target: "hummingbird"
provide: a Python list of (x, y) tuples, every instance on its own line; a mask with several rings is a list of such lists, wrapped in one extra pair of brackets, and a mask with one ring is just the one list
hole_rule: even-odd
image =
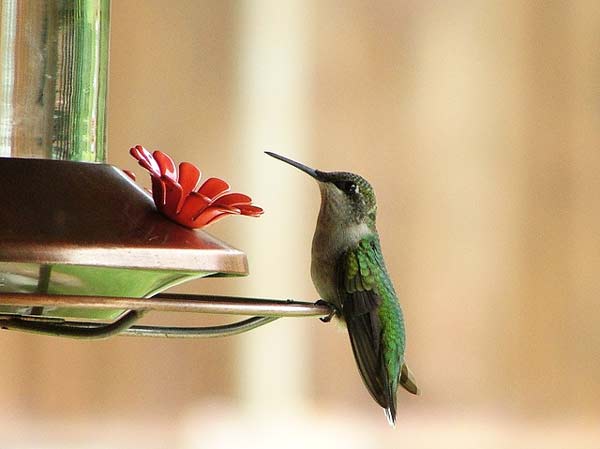
[(311, 263), (311, 278), (321, 298), (332, 307), (332, 314), (322, 320), (329, 321), (334, 315), (346, 324), (354, 356), (363, 381), (374, 400), (383, 408), (389, 423), (395, 426), (397, 401), (396, 396), (398, 384), (412, 394), (420, 394), (415, 380), (404, 359), (406, 338), (403, 314), (393, 285), (385, 265), (376, 224), (377, 205), (374, 190), (366, 179), (354, 173), (320, 171), (275, 153), (265, 153), (306, 173), (317, 181), (321, 196), (321, 205), (312, 242)]

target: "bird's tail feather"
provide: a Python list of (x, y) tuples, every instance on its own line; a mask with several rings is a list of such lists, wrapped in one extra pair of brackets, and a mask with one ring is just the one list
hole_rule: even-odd
[[(395, 392), (397, 383), (394, 383), (389, 386), (389, 391), (387, 397), (388, 401), (384, 406), (384, 412), (389, 424), (394, 428), (396, 425), (396, 397)], [(415, 377), (406, 364), (403, 364), (399, 378), (399, 384), (409, 392), (416, 395), (420, 395), (420, 390), (416, 383)]]
[(399, 382), (402, 387), (409, 392), (416, 395), (420, 395), (420, 390), (416, 383), (415, 377), (406, 364), (403, 364), (400, 375), (400, 379)]
[(389, 424), (395, 428), (396, 423), (397, 403), (396, 393), (398, 384), (397, 380), (390, 382), (388, 382), (387, 386), (386, 403), (381, 405), (384, 407), (385, 414)]
[(396, 412), (395, 408), (389, 407), (391, 408), (384, 408), (384, 413), (388, 422), (391, 426), (395, 428), (396, 426)]

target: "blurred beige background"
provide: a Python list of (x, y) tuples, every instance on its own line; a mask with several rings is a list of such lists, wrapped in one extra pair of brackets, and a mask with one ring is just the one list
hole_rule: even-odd
[[(399, 425), (392, 431), (362, 385), (344, 332), (313, 319), (285, 319), (246, 335), (219, 340), (175, 341), (116, 338), (101, 342), (80, 342), (8, 333), (0, 335), (1, 430), (8, 448), (201, 448), (205, 447), (490, 448), (600, 448), (600, 134), (600, 2), (583, 0), (567, 2), (495, 1), (271, 1), (115, 0), (112, 13), (109, 125), (109, 163), (137, 171), (141, 184), (149, 181), (126, 152), (135, 143), (166, 151), (176, 159), (196, 162), (207, 176), (221, 176), (267, 210), (260, 220), (233, 217), (211, 227), (209, 232), (248, 253), (251, 271), (249, 278), (204, 280), (178, 287), (177, 291), (317, 300), (309, 275), (309, 252), (319, 201), (317, 188), (309, 178), (261, 154), (271, 149), (321, 169), (355, 171), (370, 179), (379, 197), (378, 223), (386, 260), (404, 308), (408, 333), (408, 359), (424, 393), (418, 399), (399, 392)], [(168, 315), (152, 316), (153, 322), (192, 323), (221, 322), (219, 317)]]

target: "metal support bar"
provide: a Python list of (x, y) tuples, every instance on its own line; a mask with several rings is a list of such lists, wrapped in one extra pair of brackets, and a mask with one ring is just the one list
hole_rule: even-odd
[(116, 321), (106, 324), (98, 324), (93, 326), (81, 325), (73, 325), (68, 322), (50, 322), (42, 317), (25, 318), (21, 317), (0, 317), (0, 328), (6, 330), (17, 330), (44, 335), (67, 337), (79, 339), (102, 339), (119, 334), (131, 327), (133, 323), (139, 319), (143, 312), (138, 311), (128, 311)]
[(172, 327), (152, 326), (136, 325), (121, 333), (121, 336), (165, 337), (168, 338), (206, 338), (232, 336), (255, 329), (278, 319), (280, 317), (252, 317), (241, 321), (229, 324), (215, 326), (199, 327)]
[(28, 294), (10, 293), (0, 293), (0, 305), (32, 307), (36, 306), (51, 307), (69, 307), (99, 309), (117, 309), (140, 310), (168, 312), (187, 312), (255, 316), (292, 317), (326, 316), (331, 313), (330, 307), (322, 303), (312, 303), (289, 300), (281, 300), (204, 295), (182, 294), (160, 294), (150, 298), (99, 297), (93, 296), (54, 295), (35, 293)]
[[(114, 335), (177, 338), (204, 338), (230, 336), (249, 331), (282, 317), (332, 316), (332, 308), (322, 301), (314, 303), (219, 296), (170, 294), (163, 294), (150, 298), (130, 298), (50, 295), (44, 294), (10, 294), (0, 293), (0, 305), (35, 307), (74, 307), (108, 309), (118, 308), (129, 309), (126, 313), (114, 322), (108, 323), (69, 321), (63, 319), (26, 315), (0, 315), (0, 329), (17, 330), (39, 334), (84, 339), (96, 339), (107, 338)], [(188, 312), (245, 315), (259, 315), (237, 322), (223, 325), (200, 327), (180, 327), (133, 325), (144, 313), (152, 310), (157, 311)]]
[(131, 311), (114, 322), (106, 324), (86, 322), (70, 322), (66, 321), (50, 322), (42, 317), (32, 317), (28, 318), (0, 316), (0, 329), (9, 330), (16, 330), (44, 335), (67, 337), (79, 339), (104, 339), (115, 335), (124, 336), (158, 337), (171, 338), (209, 338), (231, 336), (252, 330), (278, 319), (278, 317), (253, 317), (237, 322), (223, 325), (200, 327), (179, 327), (140, 325), (132, 325), (140, 316), (140, 312)]

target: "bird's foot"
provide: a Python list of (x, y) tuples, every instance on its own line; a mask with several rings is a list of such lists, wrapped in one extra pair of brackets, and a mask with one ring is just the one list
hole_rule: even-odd
[(337, 307), (331, 303), (321, 299), (314, 304), (318, 305), (322, 305), (326, 306), (330, 309), (330, 313), (327, 316), (319, 318), (322, 322), (327, 323), (331, 321), (334, 316), (338, 314), (339, 311)]

